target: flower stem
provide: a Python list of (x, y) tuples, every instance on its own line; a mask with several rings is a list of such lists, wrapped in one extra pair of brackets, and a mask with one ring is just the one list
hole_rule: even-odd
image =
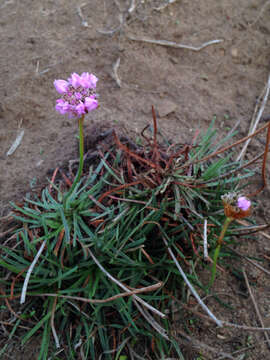
[(215, 280), (216, 274), (216, 268), (217, 262), (222, 244), (223, 240), (229, 225), (233, 220), (234, 219), (230, 217), (226, 217), (225, 221), (222, 228), (220, 235), (217, 241), (217, 247), (216, 247), (213, 259), (213, 264), (211, 272), (211, 277), (210, 282), (208, 286), (208, 290), (211, 288)]
[(80, 154), (79, 161), (79, 167), (74, 181), (71, 187), (66, 196), (66, 200), (70, 194), (72, 194), (73, 191), (80, 179), (82, 173), (84, 160), (83, 158), (84, 154), (84, 142), (83, 129), (84, 115), (78, 119), (79, 133), (79, 156)]

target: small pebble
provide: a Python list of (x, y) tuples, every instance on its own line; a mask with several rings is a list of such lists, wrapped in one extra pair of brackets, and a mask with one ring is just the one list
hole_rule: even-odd
[(239, 54), (238, 53), (238, 49), (236, 48), (232, 48), (231, 51), (231, 56), (235, 58), (237, 58)]
[(175, 111), (177, 107), (177, 105), (173, 102), (169, 100), (163, 99), (165, 100), (161, 100), (156, 107), (158, 115), (162, 118)]

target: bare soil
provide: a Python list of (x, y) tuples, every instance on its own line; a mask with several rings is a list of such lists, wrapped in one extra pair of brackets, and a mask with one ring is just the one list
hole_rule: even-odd
[[(129, 13), (129, 0), (80, 0), (76, 1), (28, 0), (2, 0), (0, 4), (0, 75), (0, 216), (8, 213), (10, 207), (9, 202), (19, 200), (34, 187), (45, 184), (48, 173), (65, 161), (77, 157), (77, 126), (76, 121), (65, 118), (55, 112), (54, 105), (57, 95), (53, 85), (54, 79), (65, 79), (73, 72), (79, 73), (86, 71), (96, 74), (99, 79), (100, 108), (87, 116), (86, 123), (89, 129), (104, 123), (119, 126), (135, 136), (151, 121), (151, 105), (155, 106), (161, 131), (177, 142), (189, 142), (196, 130), (206, 129), (214, 116), (221, 137), (240, 120), (238, 138), (246, 135), (256, 102), (266, 83), (270, 69), (270, 2), (265, 0), (226, 0), (222, 1), (178, 0), (174, 1), (156, 0), (135, 0), (136, 9)], [(203, 359), (221, 359), (220, 351), (230, 353), (254, 345), (249, 349), (232, 356), (236, 359), (259, 359), (269, 359), (269, 351), (263, 333), (236, 329), (220, 329), (196, 316), (195, 325), (190, 325), (190, 336), (218, 350), (212, 352), (201, 344), (196, 348), (183, 344), (186, 359), (196, 359), (201, 352)], [(231, 299), (233, 310), (225, 309), (211, 297), (206, 301), (220, 319), (250, 326), (260, 326), (247, 290), (229, 274), (225, 274), (216, 285), (216, 291)], [(269, 276), (244, 262), (239, 267), (244, 266), (250, 279), (254, 284), (253, 289), (265, 326), (270, 326)], [(269, 258), (263, 258), (270, 254), (269, 238), (257, 237), (242, 243), (238, 250), (264, 260), (261, 264), (269, 270)], [(131, 39), (132, 37), (171, 41), (196, 47), (208, 41), (218, 39), (223, 40), (197, 51), (152, 44)], [(265, 190), (258, 198), (254, 214), (260, 224), (269, 222), (269, 190)], [(29, 359), (33, 357), (37, 345), (29, 344), (32, 351), (15, 353), (13, 348), (6, 358), (19, 359)], [(255, 155), (263, 150), (265, 142), (262, 134), (250, 145), (248, 156)], [(24, 136), (17, 150), (10, 156), (5, 155), (19, 133), (23, 128)], [(260, 187), (260, 173), (254, 179), (254, 185)], [(265, 108), (265, 120), (270, 114), (270, 103)], [(7, 335), (3, 330), (0, 343), (4, 343)], [(183, 321), (177, 320), (179, 329), (184, 329)], [(114, 70), (116, 61), (120, 61), (116, 74)]]

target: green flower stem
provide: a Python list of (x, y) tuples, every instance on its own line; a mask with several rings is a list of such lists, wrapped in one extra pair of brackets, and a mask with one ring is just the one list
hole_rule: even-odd
[(212, 286), (215, 280), (216, 274), (216, 268), (217, 262), (222, 244), (223, 240), (229, 225), (233, 220), (233, 218), (228, 217), (227, 216), (223, 225), (222, 230), (218, 239), (217, 243), (217, 247), (216, 247), (213, 259), (213, 264), (211, 272), (211, 277), (210, 282), (208, 286), (208, 288), (209, 290)]
[(80, 153), (79, 162), (79, 167), (77, 173), (77, 174), (73, 183), (65, 198), (67, 199), (69, 195), (71, 195), (74, 189), (79, 181), (80, 180), (83, 168), (84, 158), (83, 160), (84, 152), (84, 142), (83, 129), (84, 115), (82, 115), (82, 117), (78, 119), (79, 133), (79, 155)]

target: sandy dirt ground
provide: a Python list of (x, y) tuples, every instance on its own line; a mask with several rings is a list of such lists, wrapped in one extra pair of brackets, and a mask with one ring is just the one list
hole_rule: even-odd
[[(34, 187), (45, 184), (50, 171), (65, 161), (77, 157), (77, 125), (74, 120), (63, 117), (54, 111), (57, 95), (52, 82), (56, 79), (65, 79), (73, 72), (93, 72), (99, 79), (100, 109), (87, 116), (86, 126), (90, 129), (103, 123), (119, 126), (136, 136), (151, 120), (151, 105), (155, 107), (158, 114), (159, 128), (170, 138), (180, 142), (188, 142), (197, 130), (206, 129), (215, 115), (221, 137), (239, 121), (237, 138), (246, 136), (256, 103), (266, 84), (270, 70), (270, 2), (265, 0), (227, 0), (221, 1), (179, 0), (173, 1), (157, 0), (77, 0), (34, 0), (1, 0), (0, 9), (0, 216), (9, 212), (9, 202), (19, 200)], [(197, 317), (196, 326), (190, 326), (191, 334), (202, 343), (228, 353), (251, 346), (251, 348), (234, 355), (235, 359), (257, 359), (266, 359), (270, 357), (263, 333), (234, 329), (218, 329), (212, 324)], [(233, 310), (226, 310), (210, 298), (207, 303), (220, 318), (251, 326), (260, 326), (259, 322), (247, 292), (229, 275), (219, 282), (216, 291), (232, 298)], [(250, 265), (243, 263), (250, 277), (256, 285), (253, 290), (266, 327), (270, 325), (270, 286), (269, 277)], [(262, 265), (269, 269), (269, 258), (263, 258), (270, 254), (269, 238), (260, 237), (242, 244), (239, 250), (246, 254), (254, 251), (254, 256), (263, 259)], [(266, 223), (269, 219), (269, 189), (258, 197), (255, 213), (259, 223)], [(199, 353), (203, 353), (202, 359), (222, 359), (221, 355), (201, 346), (197, 349), (183, 345), (187, 359), (196, 359)], [(198, 48), (204, 43), (214, 40), (222, 40), (198, 50), (170, 47), (146, 42), (141, 39), (165, 40)], [(248, 158), (264, 150), (265, 134), (258, 137), (249, 147)], [(16, 138), (23, 130), (23, 138), (17, 150), (10, 156), (6, 155)], [(31, 357), (29, 351), (15, 356), (6, 354), (8, 359), (27, 359)], [(270, 116), (270, 101), (263, 114), (262, 125)], [(254, 177), (254, 186), (260, 186), (260, 174)], [(3, 342), (7, 335), (0, 331)], [(178, 327), (183, 326), (178, 318)]]

